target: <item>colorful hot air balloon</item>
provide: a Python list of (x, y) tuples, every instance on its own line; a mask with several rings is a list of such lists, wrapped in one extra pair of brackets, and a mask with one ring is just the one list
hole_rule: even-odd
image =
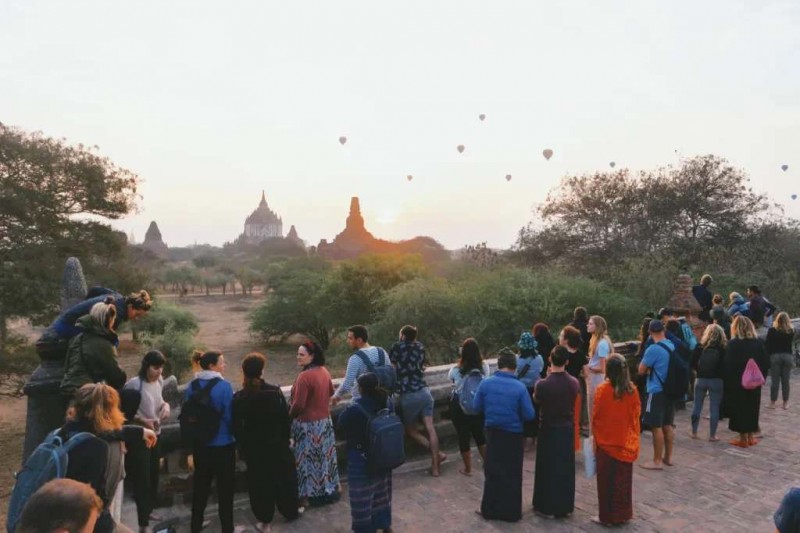
[(409, 181), (409, 182), (413, 180), (413, 176), (412, 175), (408, 175), (407, 177), (407, 181)]
[(613, 161), (612, 160), (609, 164), (612, 169), (615, 167), (616, 163)]
[(791, 196), (792, 200), (796, 200), (797, 198), (797, 194), (792, 194)]
[(789, 167), (787, 167), (789, 166), (785, 164), (781, 166), (781, 167), (783, 171), (787, 171)]
[(458, 145), (457, 148), (458, 152), (462, 154), (465, 149), (465, 146), (463, 145)]
[(508, 174), (505, 177), (506, 181), (509, 181), (510, 182), (512, 178), (512, 175)]
[(548, 160), (552, 157), (553, 153), (553, 150), (551, 149), (544, 149), (542, 153), (546, 160)]
[(347, 142), (347, 138), (344, 136), (340, 136), (338, 140), (339, 140), (340, 144), (343, 145)]
[(486, 115), (484, 114), (479, 114), (479, 117), (480, 121), (484, 121), (486, 117)]

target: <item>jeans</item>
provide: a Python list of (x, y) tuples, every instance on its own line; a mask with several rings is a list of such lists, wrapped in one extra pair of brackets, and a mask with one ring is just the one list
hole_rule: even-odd
[(697, 433), (700, 415), (702, 411), (706, 393), (710, 395), (710, 437), (715, 437), (720, 414), (720, 409), (723, 392), (723, 380), (720, 378), (697, 378), (695, 382), (694, 397), (694, 405), (691, 420), (693, 433)]
[(779, 385), (782, 389), (782, 398), (784, 402), (788, 402), (790, 387), (790, 376), (793, 365), (793, 356), (789, 353), (773, 353), (770, 359), (771, 364), (770, 369), (771, 384), (770, 393), (770, 398), (772, 402), (776, 402), (778, 398)]

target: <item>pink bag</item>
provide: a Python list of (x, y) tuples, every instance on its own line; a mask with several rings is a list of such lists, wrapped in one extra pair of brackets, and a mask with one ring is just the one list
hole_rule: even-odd
[(743, 389), (752, 390), (762, 386), (765, 382), (765, 379), (754, 359), (750, 358), (747, 363), (742, 376), (741, 383)]

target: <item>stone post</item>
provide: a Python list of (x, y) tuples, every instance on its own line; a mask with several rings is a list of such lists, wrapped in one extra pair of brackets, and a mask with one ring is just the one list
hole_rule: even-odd
[[(51, 325), (44, 332), (36, 344), (37, 352), (41, 360), (40, 366), (34, 371), (23, 390), (28, 398), (27, 405), (26, 430), (23, 453), (23, 462), (49, 432), (63, 424), (66, 406), (59, 389), (64, 372), (64, 361), (68, 341), (59, 340)], [(67, 260), (64, 271), (60, 296), (61, 312), (86, 298), (87, 287), (80, 262), (77, 258), (72, 257)]]
[(695, 298), (692, 292), (693, 281), (691, 276), (687, 274), (682, 274), (677, 277), (674, 286), (673, 294), (666, 306), (671, 308), (677, 316), (682, 316), (686, 317), (687, 323), (694, 328), (702, 327), (703, 323), (698, 317), (702, 308)]

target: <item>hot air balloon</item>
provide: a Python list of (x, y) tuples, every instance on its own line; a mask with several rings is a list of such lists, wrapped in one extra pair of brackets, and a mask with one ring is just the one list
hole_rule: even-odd
[(787, 171), (789, 167), (787, 167), (789, 166), (785, 164), (781, 166), (781, 167), (783, 171)]
[(413, 180), (413, 176), (411, 175), (409, 175), (408, 174), (407, 179), (409, 182)]
[(339, 140), (340, 144), (343, 145), (347, 142), (347, 138), (344, 136), (340, 136), (338, 140)]
[(508, 174), (505, 177), (506, 181), (509, 181), (510, 182), (512, 178), (512, 175)]
[(486, 115), (484, 114), (479, 114), (479, 117), (480, 121), (484, 121), (486, 117)]
[(552, 157), (553, 153), (553, 150), (549, 149), (545, 149), (542, 153), (546, 160), (548, 160)]
[(616, 163), (613, 161), (612, 160), (609, 164), (612, 169), (615, 167)]
[(465, 146), (463, 145), (458, 145), (457, 148), (458, 152), (462, 154), (465, 149)]
[(791, 196), (792, 200), (796, 200), (797, 198), (797, 194), (792, 194)]

